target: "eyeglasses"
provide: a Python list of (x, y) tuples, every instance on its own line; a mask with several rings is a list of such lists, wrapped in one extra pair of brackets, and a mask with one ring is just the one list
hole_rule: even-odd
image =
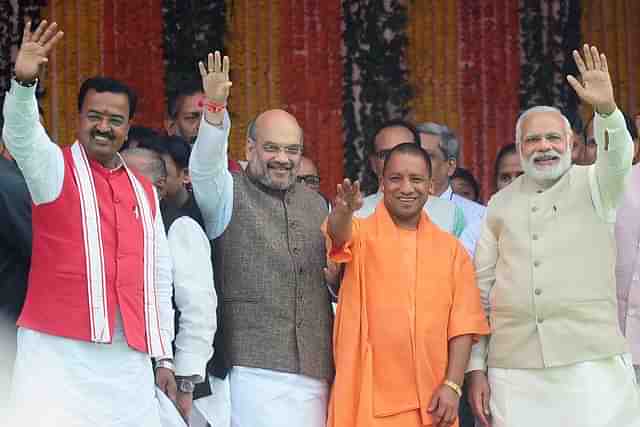
[(300, 175), (296, 178), (298, 183), (303, 183), (307, 185), (319, 185), (321, 181), (320, 177), (316, 175)]
[(290, 145), (282, 146), (275, 144), (267, 143), (262, 146), (262, 149), (269, 154), (278, 154), (282, 150), (284, 150), (285, 154), (293, 156), (301, 154), (303, 150), (303, 146), (298, 144), (294, 145)]
[(382, 150), (375, 152), (376, 157), (380, 160), (385, 160), (389, 155), (392, 150), (390, 149), (385, 149), (387, 150)]

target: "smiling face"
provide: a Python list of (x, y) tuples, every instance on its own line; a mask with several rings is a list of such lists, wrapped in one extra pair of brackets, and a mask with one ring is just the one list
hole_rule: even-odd
[(518, 148), (524, 173), (540, 184), (547, 185), (555, 183), (571, 166), (572, 145), (571, 147), (572, 136), (560, 114), (556, 112), (533, 112), (523, 119), (521, 134), (521, 141), (518, 141)]
[(106, 167), (115, 167), (116, 154), (126, 140), (129, 128), (129, 100), (126, 94), (107, 92), (100, 92), (90, 89), (84, 99), (80, 114), (78, 132), (78, 140), (84, 147), (89, 158), (98, 161)]
[(247, 154), (248, 162), (247, 173), (267, 187), (278, 190), (285, 190), (295, 184), (303, 152), (302, 137), (302, 132), (295, 118), (287, 112), (280, 110), (270, 110), (260, 115), (256, 120), (256, 141), (248, 140), (247, 145)]
[(422, 156), (408, 153), (396, 153), (387, 160), (382, 181), (382, 191), (384, 195), (384, 204), (395, 223), (404, 228), (414, 229), (417, 225), (423, 208), (427, 200), (431, 181), (427, 164)]

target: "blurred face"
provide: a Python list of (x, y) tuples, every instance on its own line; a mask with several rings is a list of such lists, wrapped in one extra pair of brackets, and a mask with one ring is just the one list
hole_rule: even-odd
[(554, 184), (571, 166), (571, 148), (572, 135), (567, 130), (561, 115), (555, 112), (538, 112), (529, 114), (522, 123), (522, 139), (518, 144), (523, 171), (535, 181), (544, 185)]
[(127, 138), (129, 127), (129, 101), (126, 94), (106, 92), (99, 93), (93, 90), (89, 90), (84, 99), (79, 118), (78, 139), (85, 149), (89, 158), (97, 161), (107, 167), (115, 167), (116, 154)]
[(167, 199), (175, 199), (178, 194), (185, 189), (186, 173), (185, 169), (178, 168), (172, 157), (167, 154), (163, 154), (162, 157), (165, 163), (167, 171), (167, 175), (164, 188)]
[(202, 115), (203, 109), (204, 94), (200, 92), (192, 95), (179, 97), (176, 106), (176, 117), (168, 120), (167, 131), (168, 135), (177, 135), (186, 139), (189, 143), (193, 144), (197, 136)]
[(384, 203), (391, 216), (396, 224), (405, 228), (416, 228), (423, 208), (427, 200), (431, 182), (425, 160), (421, 156), (402, 153), (398, 153), (389, 158), (382, 182), (382, 191), (384, 195)]
[(382, 129), (376, 136), (374, 143), (374, 152), (370, 157), (370, 166), (378, 178), (381, 179), (385, 159), (388, 154), (394, 147), (403, 143), (414, 143), (414, 135), (410, 130), (404, 127), (399, 126)]
[(297, 175), (301, 160), (303, 148), (301, 141), (301, 131), (296, 122), (282, 116), (271, 120), (260, 120), (256, 124), (256, 141), (248, 141), (247, 149), (248, 167), (248, 173), (264, 185), (272, 189), (285, 190), (295, 184)]
[(498, 191), (504, 188), (521, 175), (524, 174), (519, 156), (517, 153), (511, 153), (503, 156), (500, 161), (496, 175), (497, 179), (496, 186)]
[(156, 189), (161, 200), (168, 196), (167, 192), (166, 177), (160, 177), (154, 178), (150, 172), (149, 160), (143, 156), (127, 154), (125, 151), (123, 158), (129, 168), (150, 180)]
[(477, 201), (478, 196), (475, 191), (473, 186), (466, 180), (457, 176), (456, 178), (451, 179), (451, 183), (452, 189), (454, 193), (459, 195), (472, 201)]
[(433, 184), (433, 193), (438, 196), (445, 192), (449, 185), (449, 180), (455, 171), (457, 162), (454, 160), (446, 158), (444, 153), (440, 148), (440, 138), (434, 135), (422, 134), (421, 132), (420, 139), (422, 148), (430, 155), (432, 164)]
[(320, 187), (320, 177), (317, 169), (314, 164), (309, 158), (303, 157), (301, 161), (297, 177), (298, 182), (303, 182), (306, 187), (314, 191), (319, 191)]

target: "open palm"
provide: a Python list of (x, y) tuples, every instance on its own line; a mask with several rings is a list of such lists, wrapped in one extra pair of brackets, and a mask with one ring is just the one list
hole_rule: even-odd
[(23, 35), (22, 43), (17, 55), (14, 69), (17, 79), (23, 81), (31, 81), (35, 79), (40, 71), (40, 67), (45, 64), (48, 60), (47, 56), (56, 43), (62, 38), (63, 34), (61, 31), (57, 31), (57, 25), (55, 22), (47, 26), (47, 21), (42, 21), (34, 33), (31, 32), (31, 22), (26, 23)]
[(594, 46), (589, 46), (585, 44), (583, 48), (583, 56), (577, 51), (572, 52), (580, 75), (580, 80), (572, 76), (567, 76), (567, 80), (582, 100), (596, 108), (596, 110), (602, 113), (608, 113), (615, 110), (615, 102), (612, 83), (605, 54), (598, 53), (598, 49)]
[(221, 55), (219, 51), (216, 51), (215, 54), (209, 53), (206, 68), (202, 61), (198, 63), (204, 90), (208, 100), (221, 104), (226, 104), (232, 82), (229, 79), (229, 59), (226, 55), (221, 61)]

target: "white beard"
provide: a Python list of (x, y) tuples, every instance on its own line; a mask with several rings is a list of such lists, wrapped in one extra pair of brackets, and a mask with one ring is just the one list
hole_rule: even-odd
[[(533, 153), (527, 160), (520, 154), (521, 165), (525, 174), (538, 184), (545, 185), (549, 185), (554, 183), (568, 171), (571, 166), (571, 150), (569, 149), (562, 153), (552, 149), (542, 152)], [(540, 168), (535, 165), (535, 159), (545, 155), (554, 155), (560, 158), (559, 162), (553, 166)]]

